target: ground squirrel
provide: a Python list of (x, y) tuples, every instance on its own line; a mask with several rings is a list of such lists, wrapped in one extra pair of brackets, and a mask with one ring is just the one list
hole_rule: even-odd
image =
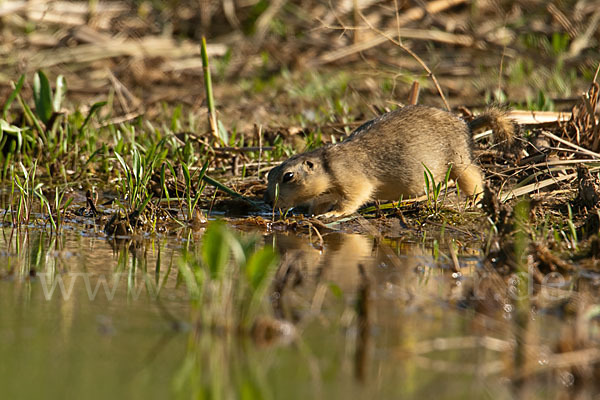
[(462, 193), (473, 195), (483, 192), (483, 178), (481, 170), (473, 161), (471, 148), (473, 130), (488, 126), (494, 130), (497, 140), (512, 141), (515, 126), (502, 111), (492, 108), (468, 123), (447, 111), (421, 105), (405, 107), (385, 114), (362, 125), (340, 143), (327, 145), (313, 151), (293, 156), (269, 172), (265, 201), (282, 209), (300, 205), (308, 205), (310, 214), (334, 217), (351, 214), (369, 200), (395, 200), (417, 196), (424, 193), (424, 166), (429, 169), (437, 182), (442, 181), (451, 165), (450, 178), (457, 182)]

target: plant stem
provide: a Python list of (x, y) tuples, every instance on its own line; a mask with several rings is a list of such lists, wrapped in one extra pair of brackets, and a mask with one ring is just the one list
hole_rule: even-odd
[(208, 113), (209, 122), (213, 136), (217, 139), (218, 144), (221, 140), (218, 131), (218, 126), (213, 94), (211, 76), (210, 72), (208, 56), (206, 48), (206, 39), (203, 35), (201, 46), (201, 56), (202, 60), (204, 77), (206, 96), (207, 101)]

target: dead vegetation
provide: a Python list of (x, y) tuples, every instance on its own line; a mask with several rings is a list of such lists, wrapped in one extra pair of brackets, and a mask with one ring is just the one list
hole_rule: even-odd
[[(175, 0), (158, 6), (149, 1), (97, 3), (54, 1), (10, 1), (0, 4), (2, 31), (0, 94), (9, 93), (18, 74), (44, 69), (51, 76), (63, 73), (68, 83), (71, 101), (85, 106), (109, 97), (111, 108), (104, 113), (102, 125), (118, 124), (141, 116), (149, 120), (168, 118), (164, 105), (182, 105), (192, 114), (201, 117), (206, 113), (200, 40), (207, 37), (217, 103), (226, 129), (248, 138), (249, 146), (212, 146), (208, 125), (188, 133), (181, 126), (175, 136), (182, 143), (193, 141), (195, 150), (212, 153), (211, 173), (216, 171), (237, 177), (245, 170), (244, 179), (227, 182), (239, 192), (260, 198), (261, 176), (276, 158), (269, 151), (289, 154), (290, 150), (271, 145), (279, 138), (296, 150), (343, 138), (356, 124), (406, 101), (460, 107), (466, 116), (489, 101), (557, 111), (512, 111), (512, 116), (523, 129), (517, 144), (505, 151), (488, 140), (485, 132), (479, 136), (476, 154), (501, 202), (528, 195), (551, 203), (558, 195), (567, 198), (577, 192), (576, 165), (587, 164), (594, 174), (600, 145), (600, 125), (597, 120), (598, 86), (596, 82), (599, 11), (591, 4), (579, 1), (556, 4), (442, 0), (419, 4), (391, 0), (339, 1), (335, 7), (329, 2), (312, 0), (282, 1), (237, 0), (188, 2)], [(594, 209), (593, 180), (579, 193), (587, 211)], [(314, 76), (329, 76), (346, 75), (337, 88)], [(305, 138), (317, 130), (319, 138), (311, 143)], [(308, 79), (306, 92), (299, 86)], [(25, 83), (24, 99), (31, 88)]]
[[(503, 354), (502, 358), (472, 367), (481, 377), (500, 373), (510, 378), (515, 394), (528, 398), (528, 388), (549, 378), (560, 380), (566, 398), (583, 389), (598, 390), (598, 290), (600, 259), (600, 139), (598, 61), (600, 10), (594, 1), (535, 2), (440, 0), (422, 3), (393, 0), (361, 0), (327, 1), (309, 0), (137, 1), (87, 2), (6, 0), (0, 4), (0, 100), (8, 97), (21, 72), (30, 75), (42, 68), (52, 77), (64, 74), (69, 88), (67, 115), (77, 105), (84, 110), (97, 101), (110, 100), (97, 123), (99, 128), (122, 128), (127, 121), (157, 122), (173, 127), (168, 135), (179, 146), (204, 155), (191, 167), (216, 176), (245, 198), (240, 200), (186, 176), (181, 164), (147, 175), (151, 200), (139, 199), (155, 215), (156, 232), (179, 235), (183, 226), (202, 231), (206, 221), (190, 200), (198, 198), (200, 209), (243, 217), (228, 220), (239, 228), (309, 237), (309, 249), (333, 257), (326, 241), (340, 231), (366, 233), (377, 241), (361, 247), (351, 242), (337, 254), (341, 259), (358, 246), (368, 255), (377, 245), (387, 262), (404, 263), (389, 250), (389, 237), (421, 238), (424, 246), (455, 278), (447, 303), (461, 297), (460, 306), (475, 312), (473, 331), (485, 335), (421, 340), (409, 350), (420, 366), (447, 371), (467, 370), (468, 365), (444, 363), (429, 356), (436, 351), (482, 348)], [(451, 194), (442, 205), (432, 198), (410, 199), (394, 205), (373, 204), (353, 219), (331, 222), (297, 216), (289, 218), (274, 211), (248, 217), (264, 191), (264, 172), (280, 159), (294, 152), (344, 138), (356, 125), (398, 105), (417, 102), (458, 109), (467, 119), (492, 101), (512, 108), (511, 116), (521, 128), (519, 138), (509, 147), (490, 139), (490, 132), (477, 133), (475, 154), (486, 173), (488, 189), (483, 202), (483, 213)], [(115, 202), (114, 188), (107, 188), (104, 204), (88, 194), (83, 208), (62, 215), (81, 225), (94, 221), (109, 236), (131, 237), (150, 230), (148, 220), (133, 207), (125, 212), (106, 212)], [(357, 329), (355, 367), (356, 378), (366, 379), (374, 339), (369, 328), (378, 322), (371, 297), (380, 289), (394, 286), (387, 280), (380, 285), (359, 265), (356, 315)], [(227, 131), (238, 136), (232, 143), (215, 144), (208, 125), (200, 42), (206, 36), (219, 115)], [(277, 317), (284, 318), (283, 295), (300, 283), (297, 259), (279, 266), (273, 286), (279, 297), (272, 302)], [(533, 320), (538, 312), (559, 315), (562, 324), (549, 348), (538, 342)], [(473, 241), (478, 247), (477, 287), (462, 280), (464, 261), (460, 256)], [(266, 342), (285, 326), (258, 319), (252, 330)], [(306, 303), (318, 311), (326, 294), (321, 281)], [(85, 169), (73, 175), (84, 180), (101, 167), (72, 161)], [(493, 337), (494, 327), (507, 320), (508, 340)], [(175, 112), (203, 122), (191, 129), (174, 116)], [(101, 136), (109, 145), (103, 162), (114, 161), (115, 143)], [(26, 102), (33, 93), (27, 78), (23, 93)], [(55, 162), (44, 177), (50, 179), (61, 163)], [(404, 361), (406, 349), (398, 348), (394, 354)], [(60, 213), (60, 200), (49, 212)], [(188, 204), (177, 198), (187, 192)], [(406, 289), (408, 299), (416, 286)]]
[[(557, 104), (571, 102), (582, 88), (580, 76), (589, 82), (597, 63), (594, 54), (599, 39), (597, 27), (600, 14), (593, 3), (580, 2), (546, 3), (478, 2), (472, 4), (463, 0), (438, 0), (420, 5), (396, 0), (376, 1), (340, 1), (334, 6), (330, 2), (313, 0), (280, 1), (238, 0), (192, 2), (171, 0), (157, 7), (151, 1), (113, 2), (24, 1), (10, 0), (0, 5), (3, 41), (0, 51), (2, 71), (0, 82), (4, 91), (10, 90), (9, 82), (23, 72), (32, 73), (41, 67), (51, 75), (63, 74), (81, 104), (89, 104), (113, 91), (116, 97), (114, 117), (120, 119), (138, 115), (157, 116), (161, 102), (185, 104), (195, 110), (200, 110), (203, 100), (200, 38), (207, 36), (209, 55), (218, 60), (216, 94), (221, 114), (249, 124), (287, 122), (283, 117), (266, 119), (273, 110), (279, 115), (299, 113), (306, 104), (294, 104), (279, 94), (273, 100), (283, 105), (266, 104), (264, 94), (239, 87), (240, 80), (269, 82), (288, 70), (294, 77), (309, 72), (351, 71), (349, 88), (359, 109), (367, 111), (369, 106), (388, 107), (387, 101), (400, 102), (407, 98), (408, 84), (416, 78), (426, 85), (421, 102), (442, 105), (438, 91), (442, 91), (452, 105), (480, 106), (490, 99), (523, 104), (536, 98), (541, 90)], [(428, 77), (437, 78), (440, 89), (428, 83)], [(383, 97), (379, 88), (383, 85), (389, 87)]]

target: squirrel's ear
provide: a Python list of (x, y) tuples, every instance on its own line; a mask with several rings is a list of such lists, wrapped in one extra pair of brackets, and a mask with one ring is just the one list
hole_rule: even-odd
[(309, 169), (313, 169), (314, 168), (314, 164), (313, 162), (309, 160), (305, 160), (304, 163)]

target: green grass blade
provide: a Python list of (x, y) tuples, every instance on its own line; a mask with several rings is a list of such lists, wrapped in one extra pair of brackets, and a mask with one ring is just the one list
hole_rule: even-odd
[(216, 187), (226, 193), (234, 197), (241, 199), (246, 202), (254, 206), (259, 207), (260, 203), (253, 201), (249, 199), (229, 188), (223, 184), (212, 178), (206, 175), (205, 174), (202, 178), (205, 182)]
[(67, 90), (66, 81), (63, 75), (59, 75), (56, 80), (56, 86), (53, 98), (53, 112), (60, 112)]
[(209, 122), (211, 129), (212, 133), (215, 138), (223, 140), (219, 135), (216, 112), (214, 99), (213, 94), (211, 76), (207, 51), (206, 46), (206, 39), (203, 35), (201, 45), (201, 55), (203, 67), (204, 79), (206, 95), (207, 105), (209, 113)]
[(200, 172), (198, 179), (198, 185), (196, 195), (192, 202), (192, 209), (195, 209), (200, 199), (202, 194), (205, 187), (204, 183), (203, 182), (203, 177), (204, 177), (210, 161), (206, 161), (203, 166), (203, 167)]
[(225, 228), (223, 224), (218, 222), (213, 222), (208, 228), (202, 239), (202, 258), (205, 264), (208, 268), (212, 279), (219, 279), (223, 270), (229, 261), (230, 250), (229, 241), (226, 236)]
[(254, 291), (258, 290), (262, 285), (265, 280), (265, 278), (269, 276), (269, 272), (278, 264), (278, 256), (272, 247), (265, 247), (253, 253), (246, 265), (245, 273), (249, 283)]
[(25, 74), (21, 75), (15, 87), (7, 99), (3, 107), (3, 109), (2, 114), (4, 119), (7, 119), (7, 114), (10, 107), (12, 103), (20, 92), (22, 88), (25, 81)]
[(134, 146), (133, 150), (132, 161), (132, 170), (134, 178), (136, 182), (137, 183), (141, 181), (143, 173), (143, 169), (141, 157), (139, 151)]
[(34, 192), (40, 200), (41, 204), (46, 207), (48, 212), (50, 221), (53, 229), (56, 233), (56, 223), (52, 214), (52, 212), (50, 204), (46, 197), (42, 192), (40, 189), (41, 189), (41, 185), (40, 183), (40, 187), (36, 188)]
[(200, 174), (198, 179), (199, 181), (202, 180), (205, 175), (209, 165), (209, 161), (207, 160), (203, 165), (202, 170), (201, 168)]
[(85, 170), (85, 169), (89, 164), (99, 153), (103, 152), (104, 149), (101, 147), (93, 152), (88, 158), (85, 163), (81, 166), (80, 171), (76, 176), (76, 180), (82, 176)]
[(187, 189), (188, 187), (188, 191), (189, 193), (189, 188), (191, 184), (191, 177), (189, 171), (189, 169), (185, 163), (181, 163), (186, 186)]
[(166, 165), (164, 162), (161, 167), (160, 176), (160, 180), (162, 192), (163, 192), (162, 195), (165, 196), (168, 202), (170, 201), (170, 196), (168, 190), (166, 186)]
[(150, 201), (152, 199), (152, 195), (148, 195), (145, 200), (140, 206), (137, 210), (140, 214), (143, 212), (147, 205)]
[(45, 130), (40, 123), (40, 121), (36, 115), (35, 115), (31, 109), (23, 100), (20, 95), (16, 95), (22, 107), (26, 117), (34, 126), (45, 143), (48, 142)]
[(121, 165), (122, 168), (127, 175), (129, 175), (129, 169), (123, 158), (116, 152), (115, 151), (115, 155)]
[(193, 272), (189, 263), (182, 259), (179, 261), (178, 266), (180, 274), (181, 279), (184, 283), (187, 288), (188, 293), (193, 300), (197, 300), (200, 299), (202, 282), (201, 278), (202, 274), (197, 271), (196, 273)]
[(452, 164), (450, 164), (448, 169), (446, 173), (444, 183), (445, 181), (445, 186), (447, 187), (449, 181), (452, 168)]
[(92, 117), (103, 107), (107, 104), (107, 101), (101, 101), (93, 104), (85, 119), (80, 128), (80, 131), (84, 129), (89, 123)]
[[(170, 171), (173, 177), (176, 179), (177, 175), (174, 168), (172, 164), (171, 164), (167, 159), (166, 164)], [(178, 199), (179, 201), (180, 197), (179, 191), (177, 185), (173, 185), (175, 186), (175, 194), (177, 199)]]
[(220, 138), (222, 142), (226, 144), (229, 143), (229, 134), (227, 130), (220, 120), (217, 120), (217, 126), (219, 138)]

